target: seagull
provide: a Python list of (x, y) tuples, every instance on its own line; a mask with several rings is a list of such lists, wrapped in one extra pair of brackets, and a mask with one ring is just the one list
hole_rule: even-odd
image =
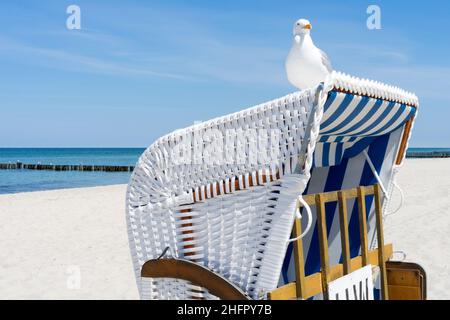
[(315, 46), (310, 35), (310, 31), (312, 27), (309, 21), (305, 19), (298, 19), (294, 25), (293, 32), (294, 38), (292, 47), (287, 57), (285, 64), (286, 71), (289, 82), (300, 90), (313, 87), (324, 81), (327, 75), (332, 72), (332, 68), (331, 63), (326, 53)]

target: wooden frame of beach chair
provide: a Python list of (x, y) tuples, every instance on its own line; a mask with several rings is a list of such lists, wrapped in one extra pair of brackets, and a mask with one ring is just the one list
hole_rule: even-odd
[(156, 259), (145, 262), (141, 270), (141, 276), (151, 278), (174, 278), (188, 281), (195, 285), (208, 289), (209, 293), (223, 300), (248, 300), (249, 298), (241, 289), (220, 275), (194, 262), (180, 259)]
[[(369, 264), (380, 267), (381, 298), (385, 300), (389, 299), (386, 264), (392, 254), (392, 244), (384, 245), (383, 225), (382, 221), (381, 192), (380, 185), (376, 185), (324, 193), (303, 196), (306, 203), (311, 206), (316, 205), (317, 220), (319, 235), (321, 271), (305, 277), (302, 239), (295, 241), (294, 246), (296, 281), (278, 288), (269, 293), (269, 299), (306, 299), (322, 293), (324, 298), (328, 300), (328, 283)], [(325, 212), (325, 203), (339, 202), (339, 218), (343, 263), (332, 266), (329, 263), (327, 230)], [(358, 199), (359, 226), (361, 245), (361, 255), (353, 258), (350, 257), (350, 250), (348, 224), (347, 199)], [(365, 196), (374, 195), (378, 249), (369, 251)], [(296, 237), (302, 233), (300, 221), (296, 220), (293, 229), (293, 236)]]
[[(381, 199), (381, 187), (376, 184), (372, 186), (361, 186), (356, 188), (331, 192), (308, 195), (303, 196), (308, 205), (317, 207), (317, 222), (319, 232), (321, 271), (305, 277), (302, 239), (296, 240), (294, 246), (296, 281), (278, 288), (267, 294), (271, 300), (306, 299), (322, 293), (324, 299), (328, 299), (328, 283), (367, 265), (380, 266), (380, 289), (382, 299), (393, 299), (404, 300), (408, 299), (421, 300), (426, 298), (426, 276), (422, 268), (417, 264), (398, 262), (388, 262), (394, 250), (392, 244), (384, 245)], [(180, 259), (164, 259), (159, 258), (145, 262), (141, 270), (141, 276), (152, 278), (175, 278), (189, 281), (193, 284), (206, 288), (212, 294), (222, 299), (235, 299), (241, 300), (250, 298), (241, 289), (222, 276), (194, 262)], [(343, 263), (330, 267), (328, 253), (328, 241), (326, 231), (325, 204), (331, 202), (339, 202), (339, 218)], [(358, 203), (359, 226), (361, 245), (361, 255), (351, 258), (350, 252), (347, 205), (347, 200), (356, 198)], [(366, 212), (366, 198), (369, 194), (374, 196), (378, 250), (369, 250)], [(296, 218), (293, 229), (293, 236), (296, 237), (302, 233), (300, 221)]]

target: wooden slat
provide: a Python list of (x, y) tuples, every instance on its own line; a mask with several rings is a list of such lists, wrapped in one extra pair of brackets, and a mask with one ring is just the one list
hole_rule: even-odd
[[(188, 215), (192, 210), (193, 209), (181, 209), (180, 212), (182, 213), (186, 213), (186, 216), (182, 216), (180, 220), (186, 220), (188, 221), (180, 226), (182, 227), (191, 227), (193, 223), (188, 222), (192, 219), (192, 216)], [(194, 240), (193, 234), (194, 235), (192, 230), (186, 230), (181, 233), (183, 234), (192, 234), (192, 237), (187, 237), (182, 240), (184, 241), (190, 241)], [(188, 252), (184, 253), (183, 251), (183, 256), (187, 258), (195, 254), (194, 252)], [(190, 249), (194, 248), (194, 245), (190, 244), (192, 245), (185, 245), (184, 244), (183, 249)], [(197, 260), (192, 260), (195, 261)]]
[(389, 285), (388, 288), (389, 292), (389, 296), (390, 296), (392, 300), (421, 300), (423, 299), (422, 295), (422, 291), (420, 287), (421, 286), (405, 286)]
[[(376, 220), (377, 240), (379, 248), (378, 252), (380, 261), (384, 261), (384, 235), (382, 218), (381, 194), (381, 189), (378, 183), (374, 187), (374, 192), (375, 210)], [(388, 300), (389, 298), (387, 282), (386, 267), (385, 263), (381, 263), (380, 266), (381, 295), (384, 300)]]
[[(321, 272), (308, 276), (303, 281), (304, 271), (304, 266), (300, 264), (303, 260), (295, 259), (296, 265), (297, 279), (302, 281), (297, 283), (289, 284), (278, 289), (272, 293), (273, 298), (280, 296), (294, 298), (302, 297), (306, 298), (322, 292), (325, 299), (328, 299), (328, 283), (333, 280), (369, 264), (377, 264), (380, 260), (380, 273), (382, 284), (382, 298), (387, 300), (388, 296), (386, 269), (385, 262), (392, 253), (392, 246), (390, 250), (385, 250), (383, 232), (381, 206), (381, 193), (379, 185), (373, 186), (362, 186), (351, 189), (303, 196), (303, 199), (310, 205), (316, 205), (319, 240)], [(343, 263), (334, 266), (330, 269), (329, 260), (325, 203), (338, 201), (339, 205), (340, 232), (343, 258)], [(359, 226), (361, 245), (361, 255), (351, 259), (350, 254), (348, 223), (347, 199), (357, 198), (358, 202)], [(367, 229), (367, 220), (366, 195), (375, 195), (375, 205), (377, 230), (382, 230), (377, 233), (380, 250), (373, 251), (369, 251)], [(295, 293), (291, 293), (294, 288)], [(375, 259), (377, 263), (373, 263)]]
[(421, 281), (420, 272), (416, 270), (400, 269), (388, 269), (387, 272), (388, 286), (412, 286), (419, 287), (421, 283)]
[(341, 242), (343, 262), (343, 266), (344, 274), (348, 274), (350, 271), (350, 262), (351, 258), (350, 255), (349, 236), (348, 225), (347, 204), (347, 200), (345, 194), (341, 191), (338, 192), (339, 206), (339, 219), (341, 238)]
[[(334, 191), (330, 192), (322, 193), (323, 198), (325, 203), (329, 202), (338, 201), (338, 193), (337, 191)], [(342, 190), (339, 192), (342, 192), (346, 197), (348, 199), (356, 198), (357, 196), (357, 188), (353, 188), (353, 189)], [(315, 205), (315, 194), (311, 194), (313, 195), (303, 195), (303, 200), (309, 205)], [(362, 190), (364, 190), (365, 194), (368, 195), (373, 195), (374, 190), (372, 185), (370, 186), (361, 186)]]
[(365, 193), (365, 189), (358, 186), (357, 190), (359, 218), (359, 225), (361, 244), (361, 254), (363, 265), (365, 267), (368, 263), (368, 248), (367, 227), (366, 210)]
[[(306, 299), (316, 295), (322, 292), (322, 276), (320, 272), (310, 275), (305, 278), (305, 296), (302, 298)], [(274, 290), (269, 293), (269, 299), (276, 300), (283, 300), (296, 299), (296, 283), (292, 282)], [(343, 276), (343, 266), (341, 263), (330, 268), (330, 281), (333, 281)], [(363, 267), (361, 256), (351, 259), (351, 267), (350, 272), (352, 272)], [(372, 265), (379, 265), (379, 255), (377, 249), (369, 252), (369, 263)], [(393, 251), (392, 243), (384, 246), (384, 258), (386, 262), (389, 259)]]
[(403, 132), (403, 134), (399, 149), (396, 160), (396, 165), (400, 165), (403, 159), (404, 154), (406, 151), (407, 144), (411, 128), (412, 128), (412, 124), (414, 120), (414, 116), (412, 116), (406, 123)]
[[(243, 188), (240, 187), (239, 182), (239, 177), (236, 175), (234, 185), (235, 191), (245, 190), (249, 188), (263, 185), (270, 181), (271, 182), (275, 181), (280, 179), (280, 172), (276, 170), (275, 176), (275, 180), (272, 174), (268, 175), (263, 174), (260, 182), (259, 175), (256, 175), (256, 179), (254, 180), (251, 174), (249, 174), (249, 179), (247, 184), (243, 174)], [(209, 184), (210, 192), (210, 198), (207, 197), (207, 186), (205, 186), (204, 192), (199, 192), (198, 196), (200, 200), (198, 201), (196, 199), (197, 194), (195, 190), (192, 190), (193, 196), (193, 203), (201, 202), (211, 198), (215, 198), (213, 191), (213, 183)], [(220, 180), (216, 182), (216, 190), (217, 196), (222, 195), (220, 191), (220, 185), (223, 185), (225, 190), (225, 180)], [(231, 189), (232, 185), (231, 178), (228, 185)]]
[[(302, 239), (298, 239), (298, 240), (294, 242), (294, 256), (296, 276), (296, 293), (297, 297), (302, 298), (305, 296), (305, 281), (304, 260), (303, 247), (303, 243)], [(295, 238), (301, 235), (302, 231), (300, 219), (295, 219), (293, 231), (293, 237)]]
[(320, 256), (322, 279), (322, 290), (325, 300), (328, 300), (328, 294), (329, 272), (330, 270), (329, 261), (328, 244), (327, 233), (325, 203), (323, 197), (320, 193), (316, 195), (316, 204), (317, 220), (319, 236), (319, 242)]
[(291, 282), (268, 293), (268, 300), (292, 300), (297, 299), (296, 288), (296, 284), (295, 282)]

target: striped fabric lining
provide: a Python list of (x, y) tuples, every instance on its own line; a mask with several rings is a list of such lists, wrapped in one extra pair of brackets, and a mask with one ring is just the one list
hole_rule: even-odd
[(416, 108), (405, 104), (346, 93), (331, 91), (324, 107), (324, 114), (321, 123), (319, 141), (316, 145), (314, 157), (314, 167), (322, 167), (339, 165), (344, 158), (355, 156), (369, 145), (373, 141), (374, 137), (385, 135), (404, 125), (404, 123), (414, 115)]
[[(313, 169), (311, 178), (306, 190), (305, 195), (351, 188), (361, 185), (370, 185), (377, 182), (364, 156), (360, 153), (351, 157), (343, 158), (338, 166), (318, 167)], [(372, 139), (366, 149), (376, 168), (382, 180), (388, 185), (391, 179), (395, 157), (401, 136), (402, 127), (391, 133)], [(325, 207), (326, 211), (327, 230), (328, 234), (330, 261), (332, 265), (342, 262), (342, 256), (337, 203), (327, 203)], [(320, 268), (319, 246), (315, 207), (312, 207), (314, 229), (307, 234), (303, 240), (305, 261), (305, 271), (306, 275), (318, 272)], [(348, 202), (350, 244), (351, 256), (355, 258), (360, 252), (360, 245), (357, 204), (356, 200)], [(279, 285), (295, 281), (295, 266), (292, 252), (293, 248), (292, 244), (288, 247), (282, 270)], [(375, 237), (375, 222), (373, 200), (373, 196), (368, 196), (366, 200), (368, 223), (369, 241)], [(302, 225), (305, 229), (307, 221), (302, 220)]]

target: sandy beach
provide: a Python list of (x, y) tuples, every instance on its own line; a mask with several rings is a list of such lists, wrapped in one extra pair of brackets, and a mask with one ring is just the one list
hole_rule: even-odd
[[(399, 212), (386, 218), (385, 225), (385, 242), (394, 244), (394, 250), (403, 250), (406, 254), (406, 260), (418, 263), (427, 271), (428, 299), (450, 299), (450, 249), (450, 159), (407, 159), (397, 177), (398, 183), (405, 193), (405, 204)], [(399, 195), (394, 193), (393, 204)]]
[(138, 299), (138, 294), (135, 283), (128, 243), (124, 213), (126, 184), (111, 186), (24, 193), (0, 196), (0, 299)]
[[(138, 295), (135, 283), (128, 246), (124, 213), (126, 185), (111, 186), (0, 195), (0, 299), (137, 299)], [(450, 159), (407, 159), (398, 177), (398, 182), (405, 192), (405, 206), (395, 215), (388, 217), (385, 223), (386, 242), (394, 242), (394, 250), (403, 250), (407, 255), (406, 260), (417, 262), (425, 268), (428, 278), (428, 298), (433, 299), (449, 299), (450, 275), (450, 169)], [(393, 202), (399, 199), (395, 195)]]

